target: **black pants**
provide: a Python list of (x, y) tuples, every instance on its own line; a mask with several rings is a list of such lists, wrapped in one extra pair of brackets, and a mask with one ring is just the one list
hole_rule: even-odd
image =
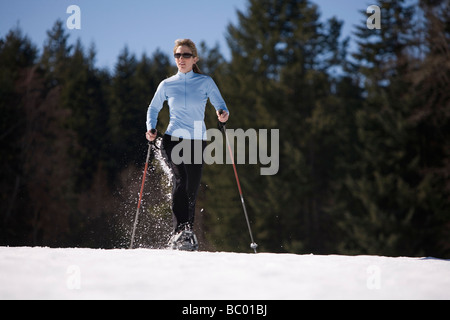
[[(196, 140), (179, 139), (179, 141), (172, 141), (172, 136), (166, 134), (163, 137), (161, 149), (163, 155), (168, 165), (171, 169), (173, 174), (172, 207), (174, 233), (178, 231), (188, 224), (192, 229), (194, 221), (196, 200), (201, 180), (203, 165), (203, 152), (206, 146), (206, 141)], [(181, 143), (190, 149), (190, 161), (184, 161), (180, 163), (180, 157), (184, 157), (185, 148), (177, 148), (174, 152), (174, 148)], [(199, 153), (201, 149), (201, 156)]]

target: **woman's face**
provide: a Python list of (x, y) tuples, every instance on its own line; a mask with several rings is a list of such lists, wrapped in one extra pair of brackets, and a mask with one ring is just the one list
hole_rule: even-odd
[(191, 56), (190, 58), (183, 57), (183, 54), (189, 54), (193, 55), (191, 49), (187, 46), (180, 46), (176, 49), (175, 54), (178, 55), (176, 54), (181, 54), (182, 55), (178, 58), (176, 57), (175, 59), (179, 72), (186, 73), (192, 71), (193, 67), (194, 64), (198, 62), (198, 58), (196, 57)]

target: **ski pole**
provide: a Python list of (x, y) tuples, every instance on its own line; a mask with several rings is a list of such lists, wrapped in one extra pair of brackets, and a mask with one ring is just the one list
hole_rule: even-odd
[[(136, 227), (137, 227), (138, 218), (140, 210), (142, 198), (146, 177), (147, 169), (148, 169), (148, 165), (151, 160), (150, 159), (151, 155), (153, 155), (153, 149), (154, 141), (152, 141), (148, 143), (149, 146), (146, 159), (142, 181), (139, 197), (137, 209), (135, 217), (130, 246), (129, 248), (132, 249), (133, 247), (134, 240)], [(153, 129), (151, 131), (153, 135), (156, 131), (157, 130)]]
[[(252, 248), (253, 249), (256, 254), (257, 252), (256, 250), (258, 246), (254, 241), (250, 224), (248, 216), (244, 199), (242, 189), (240, 184), (238, 175), (235, 163), (233, 154), (226, 131), (226, 123), (223, 123), (219, 121), (219, 128), (224, 132), (226, 140), (227, 147), (229, 151), (231, 160), (233, 166), (235, 177), (237, 184), (243, 209), (247, 224), (250, 237), (251, 241), (250, 248)], [(219, 111), (220, 116), (224, 112), (221, 108)]]

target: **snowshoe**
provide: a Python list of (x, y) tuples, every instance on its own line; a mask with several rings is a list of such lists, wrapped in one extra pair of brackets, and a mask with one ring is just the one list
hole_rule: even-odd
[(198, 249), (198, 243), (197, 238), (193, 231), (188, 228), (186, 228), (186, 229), (174, 234), (169, 241), (168, 248), (173, 250), (192, 251), (197, 251)]

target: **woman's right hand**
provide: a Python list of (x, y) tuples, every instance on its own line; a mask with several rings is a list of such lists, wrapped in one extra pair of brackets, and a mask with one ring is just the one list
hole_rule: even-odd
[(156, 129), (152, 129), (147, 132), (146, 131), (146, 136), (147, 140), (149, 140), (151, 142), (155, 140), (157, 136), (157, 131)]

